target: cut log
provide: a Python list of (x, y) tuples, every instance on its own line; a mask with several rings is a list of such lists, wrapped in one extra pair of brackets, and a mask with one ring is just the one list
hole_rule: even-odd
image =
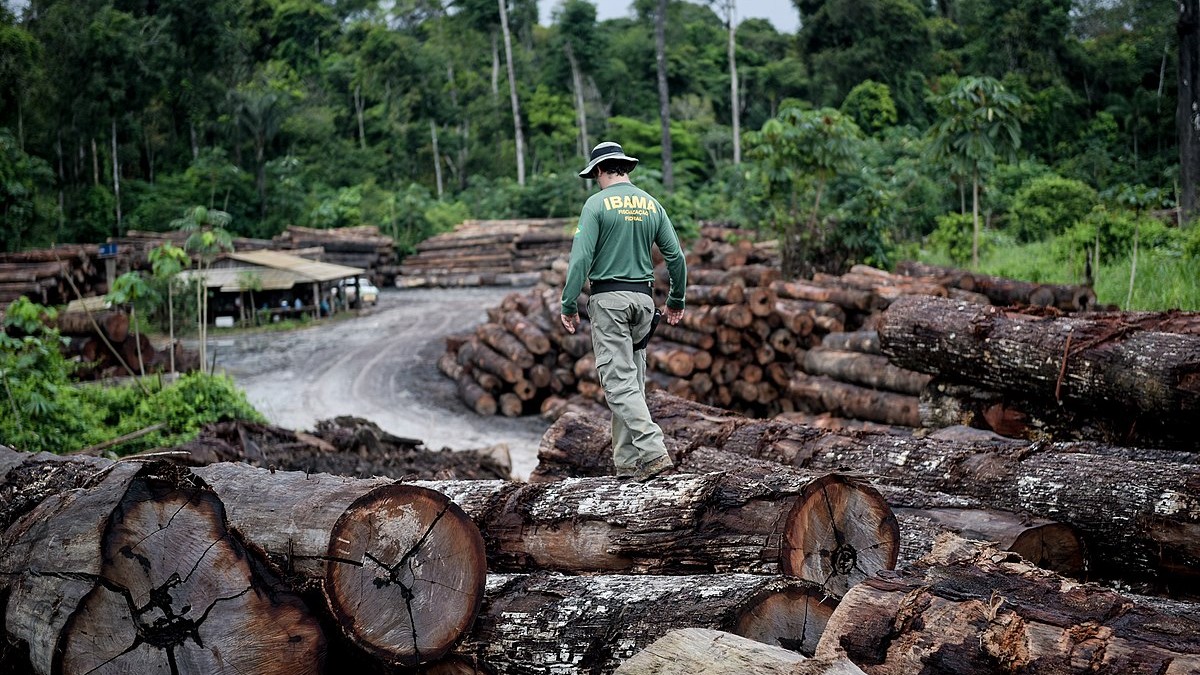
[(475, 657), (498, 672), (546, 675), (578, 671), (585, 666), (589, 672), (608, 673), (668, 631), (689, 626), (726, 631), (763, 643), (811, 654), (834, 605), (817, 587), (795, 579), (762, 575), (646, 576), (567, 576), (551, 573), (533, 575), (488, 575), (487, 600), (469, 637), (459, 649), (462, 654)]
[[(834, 350), (830, 348), (818, 347), (805, 352), (802, 368), (810, 375), (823, 375), (841, 381), (873, 388), (913, 395), (919, 395), (930, 380), (931, 376), (891, 365), (886, 356)], [(917, 422), (908, 426), (919, 426)]]
[(883, 351), (895, 365), (1033, 399), (1060, 401), (1069, 408), (1110, 413), (1138, 425), (1171, 426), (1200, 412), (1200, 336), (1133, 330), (1109, 320), (1095, 321), (1085, 317), (1039, 318), (1007, 313), (999, 309), (937, 298), (914, 297), (897, 300), (884, 315), (879, 337)]
[(878, 333), (874, 331), (861, 331), (857, 332), (831, 332), (821, 338), (821, 345), (830, 349), (868, 354), (882, 354), (879, 343)]
[(801, 282), (792, 282), (776, 281), (771, 283), (770, 288), (780, 298), (803, 300), (832, 303), (840, 306), (845, 309), (863, 312), (871, 310), (874, 303), (873, 297), (871, 293), (857, 289), (827, 287)]
[(524, 406), (522, 398), (516, 394), (511, 392), (507, 392), (500, 395), (498, 402), (499, 412), (507, 417), (517, 417), (521, 415)]
[(482, 341), (522, 369), (527, 369), (535, 363), (533, 355), (518, 338), (508, 331), (501, 325), (493, 323), (486, 323), (481, 325), (476, 329), (476, 333)]
[(966, 675), (1016, 671), (1032, 675), (1072, 673), (1156, 673), (1182, 675), (1200, 671), (1200, 618), (1163, 613), (1096, 585), (1072, 583), (1011, 555), (971, 541), (945, 539), (924, 563), (926, 568), (909, 575), (870, 579), (851, 590), (836, 609), (818, 646), (817, 656), (849, 658), (870, 675), (897, 675), (915, 673)]
[(710, 286), (689, 284), (686, 289), (685, 298), (687, 303), (698, 305), (717, 305), (740, 304), (746, 300), (745, 289), (739, 285), (726, 285)]
[(921, 438), (872, 433), (840, 434), (777, 420), (751, 420), (717, 409), (653, 393), (648, 399), (652, 416), (667, 437), (796, 466), (827, 471), (852, 470), (878, 475), (882, 481), (928, 491), (973, 496), (998, 509), (1066, 523), (1082, 532), (1098, 575), (1123, 577), (1126, 581), (1166, 585), (1177, 591), (1200, 585), (1200, 491), (1200, 468), (1195, 453), (1107, 446), (1093, 443), (1032, 443), (999, 438), (950, 440), (933, 436)]
[(214, 489), (228, 508), (230, 522), (301, 585), (321, 589), (334, 620), (351, 641), (383, 662), (398, 665), (413, 665), (433, 661), (448, 652), (472, 624), (481, 601), (486, 567), (483, 540), (471, 519), (444, 495), (422, 487), (378, 479), (352, 479), (330, 475), (266, 470), (225, 462), (193, 470)]
[(797, 404), (806, 406), (810, 411), (825, 412), (844, 417), (879, 422), (885, 424), (915, 427), (920, 425), (919, 402), (916, 396), (887, 392), (849, 384), (821, 376), (811, 376), (795, 372), (788, 386), (788, 394)]
[(801, 306), (794, 305), (788, 300), (777, 300), (775, 304), (775, 312), (784, 327), (796, 336), (806, 336), (812, 332), (814, 325), (813, 315)]
[(714, 336), (710, 333), (698, 332), (678, 325), (674, 326), (661, 322), (657, 328), (655, 335), (676, 343), (692, 346), (705, 350), (711, 350), (715, 342)]
[[(78, 488), (63, 485), (5, 531), (0, 569), (7, 598), (4, 627), (9, 639), (21, 644), (28, 673), (74, 673), (319, 673), (324, 671), (325, 638), (317, 622), (297, 596), (286, 591), (228, 527), (223, 506), (214, 493), (171, 466), (115, 463), (89, 459), (84, 474), (68, 472)], [(63, 474), (60, 459), (40, 455), (5, 474), (5, 494), (20, 494), (20, 480)]]
[[(706, 448), (685, 448), (674, 444), (678, 471), (699, 473), (665, 477), (653, 482), (661, 491), (674, 480), (712, 501), (684, 500), (660, 512), (651, 510), (652, 501), (642, 496), (644, 514), (634, 521), (632, 515), (606, 517), (614, 522), (639, 522), (642, 517), (660, 523), (653, 527), (629, 527), (630, 532), (653, 532), (659, 538), (663, 529), (680, 530), (673, 518), (682, 518), (696, 533), (694, 540), (674, 533), (669, 539), (676, 569), (687, 570), (687, 560), (720, 571), (778, 571), (818, 583), (833, 597), (840, 597), (849, 587), (878, 570), (894, 568), (900, 540), (893, 515), (878, 492), (864, 483), (841, 475), (815, 473), (766, 463), (747, 464), (743, 456)], [(605, 451), (607, 423), (585, 415), (565, 413), (548, 430), (539, 449), (539, 465), (530, 479), (537, 482), (556, 479), (568, 468), (573, 475), (603, 475), (612, 474), (611, 450)], [(599, 543), (585, 546), (633, 559), (634, 553), (608, 541), (602, 547)], [(569, 480), (554, 492), (576, 490), (575, 482)], [(546, 546), (547, 555), (561, 555), (559, 547)], [(569, 513), (559, 515), (559, 519), (576, 521), (582, 519)], [(782, 550), (773, 550), (771, 541), (781, 542)], [(579, 498), (559, 498), (568, 505)], [(561, 536), (582, 537), (577, 533), (557, 533)], [(611, 510), (619, 503), (614, 500), (605, 507)], [(631, 564), (648, 565), (635, 559)], [(701, 489), (701, 478), (709, 484)], [(693, 515), (689, 509), (702, 509)]]
[(504, 313), (501, 319), (502, 325), (520, 340), (533, 355), (540, 355), (549, 352), (551, 346), (550, 341), (544, 332), (520, 313), (515, 311), (509, 311)]
[(126, 340), (129, 334), (129, 317), (126, 313), (119, 311), (92, 312), (91, 318), (86, 312), (66, 312), (58, 314), (55, 325), (63, 335), (95, 335), (96, 331), (95, 325), (98, 325), (108, 339), (114, 343), (120, 343)]
[(765, 675), (863, 675), (863, 671), (843, 657), (809, 659), (793, 651), (765, 644), (729, 633), (710, 629), (686, 628), (671, 631), (625, 662), (615, 671), (614, 675), (743, 675), (750, 673)]
[(514, 383), (522, 378), (522, 368), (511, 360), (500, 354), (476, 338), (472, 338), (462, 345), (459, 350), (459, 362), (464, 365), (470, 364), (499, 377), (506, 382)]
[(1069, 312), (1086, 311), (1095, 307), (1096, 297), (1093, 290), (1085, 286), (1053, 285), (1042, 285), (999, 277), (978, 274), (956, 269), (923, 264), (910, 261), (902, 261), (897, 266), (897, 272), (909, 276), (940, 278), (944, 283), (986, 295), (995, 305), (1030, 305), (1051, 306)]

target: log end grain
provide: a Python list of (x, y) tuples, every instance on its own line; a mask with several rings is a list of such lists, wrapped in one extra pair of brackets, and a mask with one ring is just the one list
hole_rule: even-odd
[(838, 602), (827, 596), (818, 585), (795, 585), (761, 596), (741, 611), (736, 626), (731, 632), (749, 639), (795, 651), (810, 656), (814, 654), (826, 626)]
[(342, 564), (330, 564), (325, 579), (325, 593), (331, 609), (345, 634), (356, 644), (388, 663), (414, 665), (433, 661), (445, 655), (470, 628), (482, 603), (486, 571), (484, 544), (478, 528), (461, 509), (441, 493), (414, 485), (393, 484), (374, 489), (356, 500), (339, 519), (330, 534), (329, 558)]
[(815, 480), (806, 487), (787, 518), (781, 564), (783, 573), (814, 581), (819, 584), (833, 597), (841, 597), (854, 585), (882, 570), (894, 569), (900, 549), (900, 534), (896, 517), (881, 494), (863, 481), (836, 474), (830, 474)]
[(174, 481), (149, 478), (133, 481), (108, 523), (102, 543), (103, 565), (92, 590), (84, 596), (59, 635), (53, 672), (110, 674), (162, 672), (298, 674), (323, 672), (326, 641), (318, 624), (295, 594), (276, 592), (277, 582), (250, 560), (245, 549), (226, 527), (224, 507), (212, 491), (195, 487), (181, 487)]

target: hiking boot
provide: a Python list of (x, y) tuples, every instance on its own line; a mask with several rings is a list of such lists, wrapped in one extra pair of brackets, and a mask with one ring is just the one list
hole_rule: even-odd
[(663, 455), (640, 466), (634, 478), (639, 482), (646, 482), (655, 477), (669, 472), (674, 469), (674, 464), (668, 455)]

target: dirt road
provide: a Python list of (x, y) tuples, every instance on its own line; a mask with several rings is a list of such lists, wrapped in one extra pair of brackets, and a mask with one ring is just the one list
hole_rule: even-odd
[(387, 289), (381, 293), (377, 307), (356, 318), (288, 332), (263, 333), (211, 339), (209, 349), (216, 350), (217, 363), (245, 389), (249, 399), (273, 424), (296, 429), (311, 429), (316, 421), (344, 414), (367, 418), (393, 434), (422, 440), (430, 448), (472, 449), (507, 443), (516, 477), (526, 478), (536, 465), (536, 448), (549, 423), (537, 416), (520, 418), (480, 417), (459, 401), (454, 383), (437, 371), (436, 362), (445, 349), (444, 336), (472, 329), (486, 320), (486, 309), (497, 305), (512, 288), (484, 289)]

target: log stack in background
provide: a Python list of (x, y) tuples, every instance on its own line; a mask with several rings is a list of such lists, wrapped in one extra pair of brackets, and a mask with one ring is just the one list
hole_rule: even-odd
[(0, 253), (0, 309), (19, 297), (28, 297), (31, 301), (48, 306), (64, 304), (77, 297), (72, 287), (72, 282), (85, 296), (105, 294), (108, 290), (104, 264), (97, 264), (98, 245), (82, 245), (64, 245), (52, 248), (20, 252)]
[(321, 250), (316, 260), (324, 262), (365, 269), (365, 275), (380, 287), (392, 285), (398, 272), (394, 238), (382, 234), (377, 226), (362, 226), (328, 229), (319, 229), (296, 226), (288, 226), (286, 230), (272, 239), (270, 248), (299, 255), (301, 251)]
[[(790, 282), (781, 280), (773, 245), (751, 242), (748, 232), (708, 226), (687, 254), (689, 263), (688, 308), (679, 326), (661, 325), (647, 348), (648, 387), (762, 418), (785, 414), (821, 425), (840, 426), (862, 423), (912, 428), (920, 425), (918, 395), (930, 377), (889, 365), (876, 346), (862, 347), (863, 335), (843, 333), (878, 323), (878, 312), (906, 293), (952, 294), (945, 287), (860, 266), (843, 277)], [(452, 337), (438, 368), (457, 383), (462, 400), (479, 414), (521, 415), (542, 412), (552, 417), (573, 401), (576, 406), (603, 400), (591, 353), (585, 298), (581, 298), (582, 329), (568, 336), (559, 322), (559, 296), (566, 268), (566, 259), (558, 259), (532, 290), (512, 294), (488, 312), (489, 320), (472, 334)], [(658, 266), (656, 297), (664, 298), (669, 288), (664, 266)]]
[(564, 218), (552, 219), (469, 220), (457, 226), (453, 232), (437, 235), (417, 245), (415, 254), (405, 258), (399, 267), (395, 285), (402, 287), (510, 286), (530, 285), (537, 280), (540, 272), (548, 268), (553, 261), (569, 253), (575, 220)]

